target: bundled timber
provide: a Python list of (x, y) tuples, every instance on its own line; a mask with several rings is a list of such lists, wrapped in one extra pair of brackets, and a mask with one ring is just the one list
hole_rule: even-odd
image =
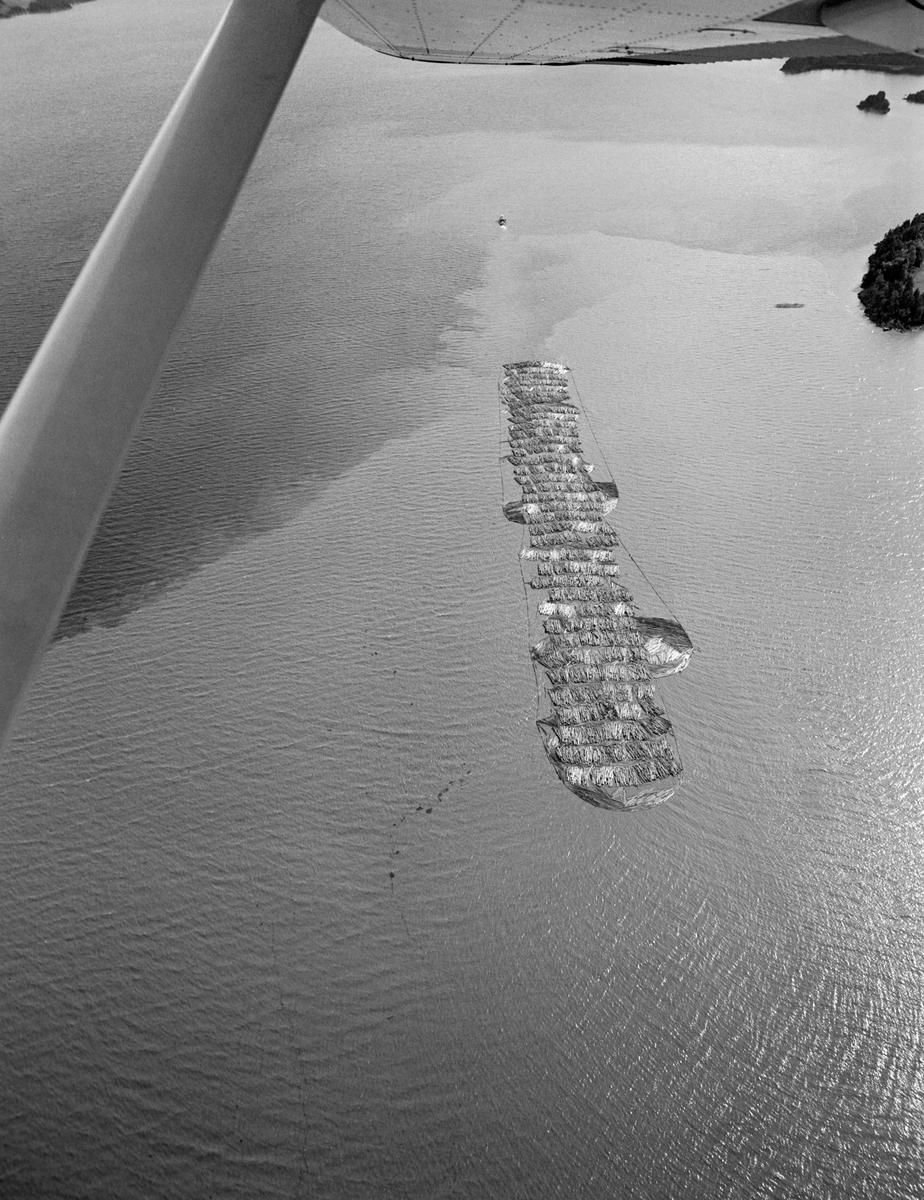
[(653, 676), (661, 676), (680, 672), (688, 665), (693, 649), (692, 643), (683, 627), (676, 621), (653, 617), (639, 617), (637, 621), (640, 635), (648, 658)]
[(507, 363), (499, 391), (508, 416), (506, 461), (522, 496), (504, 504), (505, 517), (524, 526), (524, 545), (519, 556), (530, 595), (536, 596), (535, 616), (543, 635), (531, 648), (532, 657), (545, 673), (544, 701), (549, 714), (536, 722), (548, 757), (562, 783), (581, 798), (599, 807), (622, 810), (648, 807), (670, 797), (682, 771), (670, 720), (654, 695), (652, 678), (684, 669), (693, 647), (681, 626), (674, 621), (639, 616), (631, 594), (619, 580), (618, 536), (604, 518), (617, 506), (617, 484), (593, 479), (593, 466), (584, 459), (579, 430), (580, 408), (572, 402), (568, 369), (560, 364), (541, 362)]

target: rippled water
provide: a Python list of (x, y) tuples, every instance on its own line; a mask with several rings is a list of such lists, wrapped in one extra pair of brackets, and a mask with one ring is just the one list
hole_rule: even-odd
[[(873, 240), (920, 206), (920, 112), (897, 102), (885, 122), (855, 112), (856, 98), (895, 80), (846, 75), (781, 77), (775, 64), (621, 72), (433, 68), (378, 59), (321, 28), (288, 95), (174, 356), (64, 622), (4, 758), (0, 853), (3, 1193), (14, 1197), (305, 1196), (895, 1197), (924, 1195), (922, 996), (922, 442), (920, 341), (864, 324), (853, 292)], [(567, 361), (621, 491), (618, 526), (699, 647), (687, 673), (662, 685), (686, 767), (683, 788), (662, 808), (630, 818), (591, 809), (556, 784), (537, 739), (516, 530), (500, 517), (496, 367), (533, 355)], [(216, 5), (170, 5), (167, 23), (125, 0), (100, 0), (46, 22), (18, 20), (0, 30), (10, 171), (3, 173), (10, 284), (1, 302), (7, 391), (214, 17)]]

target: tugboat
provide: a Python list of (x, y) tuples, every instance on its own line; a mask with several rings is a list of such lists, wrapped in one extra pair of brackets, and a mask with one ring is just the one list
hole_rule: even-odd
[(502, 215), (498, 218), (497, 223), (500, 227), (505, 228), (507, 224), (506, 218)]

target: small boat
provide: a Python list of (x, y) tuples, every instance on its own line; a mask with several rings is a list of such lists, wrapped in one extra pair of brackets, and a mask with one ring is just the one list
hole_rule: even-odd
[(507, 223), (505, 216), (500, 216), (497, 221), (497, 224), (501, 227), (506, 227)]

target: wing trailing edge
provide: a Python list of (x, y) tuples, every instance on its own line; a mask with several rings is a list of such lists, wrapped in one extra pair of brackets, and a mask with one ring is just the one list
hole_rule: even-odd
[(323, 18), (349, 37), (380, 52), (404, 58), (443, 63), (565, 65), (596, 62), (700, 62), (754, 58), (881, 54), (883, 47), (924, 56), (924, 10), (912, 0), (852, 0), (834, 5), (802, 0), (782, 6), (745, 0), (687, 0), (682, 6), (667, 0), (628, 1), (622, 0), (326, 0)]

